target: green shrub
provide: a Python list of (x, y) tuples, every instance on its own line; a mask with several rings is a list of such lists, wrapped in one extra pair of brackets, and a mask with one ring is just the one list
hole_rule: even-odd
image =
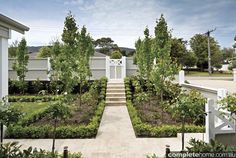
[[(105, 102), (104, 100), (99, 103), (97, 110), (96, 109), (95, 114), (88, 125), (67, 125), (59, 126), (56, 130), (56, 138), (88, 138), (95, 137), (97, 133), (97, 132), (100, 122), (105, 106)], [(7, 128), (6, 135), (7, 138), (51, 138), (52, 136), (53, 127), (49, 125), (37, 126), (22, 126), (22, 124), (24, 125), (28, 125), (34, 121), (45, 115), (46, 110), (41, 113), (36, 115), (30, 116), (32, 117), (25, 120), (22, 120), (21, 124), (11, 125)]]
[(187, 147), (187, 149), (189, 152), (198, 153), (209, 153), (207, 152), (217, 153), (230, 151), (233, 152), (231, 151), (236, 151), (236, 148), (230, 147), (222, 144), (216, 141), (212, 140), (211, 139), (209, 143), (206, 143), (206, 142), (199, 140), (191, 139), (189, 143), (190, 145), (190, 147)]
[(39, 101), (43, 102), (54, 101), (60, 98), (61, 97), (63, 96), (61, 95), (58, 97), (54, 95), (49, 95), (47, 96), (9, 96), (8, 98), (10, 103), (11, 102), (34, 102)]
[(111, 54), (111, 59), (121, 59), (122, 57), (122, 55), (120, 51), (113, 51)]
[[(138, 115), (138, 113), (137, 111), (130, 100), (127, 101), (127, 106), (130, 117), (136, 134), (136, 136), (145, 137), (176, 137), (178, 132), (179, 134), (181, 131), (181, 125), (166, 125), (156, 126), (142, 122)], [(193, 133), (198, 132), (196, 133), (204, 132), (204, 128), (205, 129), (203, 126), (189, 125), (185, 125), (185, 131), (189, 133)]]
[[(22, 146), (17, 143), (19, 142), (8, 142), (10, 143), (3, 144), (2, 149), (0, 151), (0, 157), (3, 158), (55, 158), (62, 157), (62, 155), (60, 155), (56, 152), (57, 153), (52, 154), (52, 152), (50, 152), (40, 149), (39, 150), (35, 148), (34, 150), (32, 147), (27, 148), (29, 149), (20, 150), (21, 147)], [(81, 153), (69, 153), (69, 158), (82, 158), (82, 157)]]

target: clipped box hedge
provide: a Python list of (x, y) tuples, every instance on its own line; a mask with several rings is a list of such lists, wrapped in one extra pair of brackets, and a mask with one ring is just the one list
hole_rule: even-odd
[[(129, 78), (126, 78), (125, 81), (126, 92), (127, 106), (128, 110), (133, 126), (136, 136), (141, 137), (176, 137), (177, 135), (177, 133), (181, 133), (181, 125), (164, 125), (158, 126), (142, 122), (141, 118), (138, 115), (138, 113), (131, 100), (132, 98), (132, 94), (130, 90), (130, 85)], [(188, 133), (199, 133), (204, 132), (205, 128), (204, 126), (199, 126), (188, 124), (190, 125), (185, 125), (185, 132)]]
[[(98, 105), (94, 115), (91, 120), (87, 125), (82, 124), (74, 125), (66, 125), (58, 126), (56, 130), (56, 138), (92, 138), (96, 136), (99, 127), (103, 112), (105, 108), (106, 87), (107, 79), (103, 77), (100, 81), (101, 87), (99, 99), (100, 101)], [(6, 134), (6, 138), (12, 138), (19, 139), (28, 138), (32, 139), (43, 138), (52, 138), (53, 130), (53, 126), (49, 125), (35, 126), (37, 125), (29, 125), (36, 121), (40, 119), (47, 113), (47, 109), (45, 110), (46, 109), (39, 111), (36, 113), (34, 113), (23, 119), (18, 122), (17, 124), (11, 125), (7, 128)]]
[[(93, 117), (91, 121), (88, 125), (66, 125), (57, 127), (56, 132), (56, 138), (91, 138), (96, 136), (97, 132), (101, 119), (105, 106), (105, 102), (104, 100), (99, 103), (99, 104), (94, 116)], [(15, 125), (11, 125), (7, 128), (6, 137), (7, 138), (30, 138), (32, 139), (37, 138), (52, 138), (53, 127), (49, 125), (37, 126), (29, 126)]]

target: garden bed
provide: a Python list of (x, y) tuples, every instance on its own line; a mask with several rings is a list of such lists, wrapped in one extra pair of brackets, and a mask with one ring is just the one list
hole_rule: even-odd
[[(85, 92), (82, 96), (80, 106), (80, 100), (78, 96), (73, 95), (72, 99), (68, 103), (72, 112), (70, 117), (66, 119), (59, 122), (56, 131), (56, 138), (91, 138), (96, 136), (97, 132), (100, 122), (105, 106), (105, 101), (106, 79), (101, 79), (100, 81), (96, 82), (90, 87), (91, 91)], [(9, 138), (51, 138), (53, 131), (53, 120), (47, 115), (48, 111), (48, 107), (55, 101), (53, 100), (49, 102), (39, 102), (41, 101), (33, 102), (17, 102), (13, 103), (14, 108), (17, 107), (26, 114), (15, 124), (9, 126), (6, 133), (7, 133), (6, 137)], [(35, 111), (31, 110), (35, 107)], [(30, 109), (30, 105), (32, 108)]]
[[(177, 97), (179, 88), (174, 85), (170, 85), (168, 90), (169, 95), (165, 95), (165, 108), (162, 108), (159, 101), (155, 95), (153, 95), (147, 99), (146, 95), (151, 92), (147, 92), (147, 87), (140, 85), (137, 86), (137, 79), (133, 78), (125, 78), (125, 85), (127, 102), (127, 106), (130, 117), (137, 137), (176, 137), (177, 133), (181, 133), (181, 121), (177, 118), (174, 117), (167, 107), (173, 104), (173, 97)], [(188, 119), (185, 126), (185, 132), (192, 133), (197, 133), (204, 132), (205, 127), (202, 124), (201, 118), (195, 125), (193, 119)], [(156, 92), (152, 92), (152, 94), (154, 93)]]

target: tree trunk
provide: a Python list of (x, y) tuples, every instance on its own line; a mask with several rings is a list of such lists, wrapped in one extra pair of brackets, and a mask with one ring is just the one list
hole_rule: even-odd
[(3, 138), (3, 123), (0, 124), (1, 128), (0, 126), (1, 130), (1, 137), (0, 135), (1, 139), (1, 146), (2, 148)]
[(161, 105), (161, 111), (162, 109), (161, 115), (161, 119), (163, 123), (164, 112), (163, 107), (163, 91), (161, 91), (160, 93), (161, 103), (160, 101)]
[(55, 145), (56, 131), (57, 123), (57, 119), (55, 119), (54, 122), (54, 127), (53, 134), (53, 138), (52, 151), (53, 157), (54, 155), (55, 149)]
[(182, 151), (184, 151), (184, 140), (185, 126), (185, 118), (183, 116), (182, 121)]
[(82, 104), (81, 102), (83, 100), (81, 99), (82, 97), (81, 98), (82, 94), (82, 81), (80, 84), (80, 93), (79, 97), (80, 103), (80, 108)]

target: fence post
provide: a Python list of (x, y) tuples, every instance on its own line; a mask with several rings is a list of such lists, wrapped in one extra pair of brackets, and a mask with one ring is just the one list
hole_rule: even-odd
[(109, 81), (110, 79), (110, 62), (109, 64), (110, 57), (108, 56), (107, 55), (105, 59), (106, 61), (106, 76), (108, 79)]
[(122, 68), (123, 66), (122, 73), (122, 78), (123, 80), (126, 76), (126, 57), (124, 56), (122, 56)]
[(236, 82), (236, 68), (234, 68), (233, 71), (233, 81)]
[(185, 81), (185, 75), (183, 70), (182, 70), (180, 71), (179, 72), (179, 85), (183, 84)]
[(206, 129), (205, 134), (206, 132), (205, 142), (209, 143), (210, 141), (210, 139), (214, 139), (215, 135), (214, 129), (215, 127), (214, 109), (214, 100), (209, 98), (208, 97), (207, 103), (205, 105), (205, 113), (207, 114), (205, 120), (206, 118), (205, 123), (205, 131)]
[(64, 149), (63, 154), (63, 158), (68, 158), (68, 146), (65, 146)]
[(50, 57), (48, 57), (47, 60), (47, 72), (48, 70), (47, 75), (47, 80), (50, 81), (51, 73), (51, 68)]
[(170, 146), (168, 145), (166, 145), (165, 157), (168, 158), (169, 158), (168, 154), (170, 153)]

